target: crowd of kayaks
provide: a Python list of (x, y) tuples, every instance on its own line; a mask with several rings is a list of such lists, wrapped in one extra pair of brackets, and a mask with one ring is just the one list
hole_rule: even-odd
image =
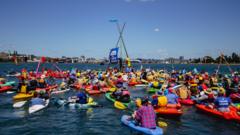
[[(216, 109), (207, 106), (203, 104), (197, 104), (193, 97), (200, 93), (199, 88), (200, 84), (199, 82), (204, 80), (204, 84), (216, 91), (221, 87), (224, 87), (224, 78), (231, 83), (237, 83), (238, 88), (239, 90), (239, 74), (237, 73), (227, 76), (215, 74), (209, 76), (207, 72), (202, 73), (196, 72), (176, 71), (168, 72), (161, 70), (156, 71), (154, 70), (140, 70), (136, 71), (120, 72), (116, 69), (111, 69), (104, 71), (81, 71), (76, 69), (71, 71), (57, 71), (47, 70), (41, 73), (35, 74), (36, 73), (24, 70), (20, 73), (9, 75), (7, 77), (15, 77), (22, 81), (31, 81), (32, 78), (37, 79), (39, 78), (44, 79), (57, 79), (63, 82), (66, 82), (66, 86), (62, 87), (58, 84), (48, 85), (44, 88), (37, 88), (26, 93), (18, 92), (13, 96), (13, 108), (20, 108), (26, 105), (28, 101), (32, 99), (35, 91), (39, 93), (43, 91), (51, 97), (45, 100), (45, 105), (37, 105), (29, 106), (28, 110), (29, 114), (37, 112), (46, 108), (49, 104), (52, 96), (58, 94), (63, 94), (72, 90), (78, 91), (79, 90), (84, 90), (88, 95), (105, 94), (106, 99), (112, 102), (114, 107), (118, 109), (128, 109), (134, 104), (134, 100), (133, 96), (129, 102), (123, 102), (116, 99), (111, 94), (115, 92), (123, 87), (127, 87), (127, 89), (136, 90), (137, 87), (144, 88), (149, 95), (151, 100), (154, 96), (158, 96), (158, 92), (160, 91), (164, 93), (167, 88), (175, 91), (184, 86), (192, 92), (191, 97), (185, 98), (179, 98), (177, 104), (171, 104), (169, 103), (163, 106), (154, 107), (156, 114), (163, 116), (169, 116), (180, 117), (185, 114), (181, 108), (184, 105), (191, 106), (195, 105), (198, 110), (217, 117), (228, 120), (235, 121), (240, 123), (240, 104), (236, 102), (230, 106), (230, 111), (222, 113)], [(65, 106), (76, 109), (86, 109), (92, 107), (102, 106), (93, 100), (93, 96), (88, 96), (88, 103), (84, 104), (76, 103), (76, 97), (72, 96), (67, 99), (58, 98), (55, 102), (58, 106)], [(138, 126), (129, 118), (130, 116), (125, 115), (121, 117), (121, 122), (134, 130), (147, 134), (163, 134), (162, 128), (158, 127), (155, 129), (149, 129)], [(6, 92), (10, 91), (15, 88), (13, 87), (19, 85), (14, 81), (5, 81), (0, 84), (0, 92)], [(234, 101), (240, 101), (239, 95), (234, 97)], [(158, 87), (153, 87), (156, 82)], [(118, 87), (120, 81), (122, 86)], [(240, 93), (238, 92), (234, 94)]]

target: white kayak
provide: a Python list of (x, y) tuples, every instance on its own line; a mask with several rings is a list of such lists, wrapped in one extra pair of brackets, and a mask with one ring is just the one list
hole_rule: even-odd
[(23, 107), (26, 103), (28, 101), (20, 101), (13, 104), (14, 109), (15, 108), (19, 108)]
[(136, 85), (134, 86), (136, 87), (148, 87), (148, 84), (138, 84)]
[(64, 93), (71, 90), (69, 89), (71, 88), (68, 88), (63, 90), (59, 89), (55, 91), (52, 91), (51, 94), (57, 94)]
[(29, 114), (31, 114), (41, 110), (47, 107), (49, 103), (49, 99), (48, 98), (45, 102), (45, 105), (36, 105), (30, 106), (28, 110)]
[(10, 94), (12, 94), (16, 92), (14, 91), (8, 91), (5, 93)]

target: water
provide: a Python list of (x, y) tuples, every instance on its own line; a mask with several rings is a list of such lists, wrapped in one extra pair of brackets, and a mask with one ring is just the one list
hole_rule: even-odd
[[(78, 134), (83, 135), (87, 134), (92, 135), (102, 135), (106, 134), (117, 135), (131, 135), (129, 134), (137, 135), (137, 133), (132, 131), (127, 127), (122, 125), (120, 121), (121, 116), (125, 114), (130, 114), (130, 112), (115, 109), (112, 102), (105, 99), (104, 95), (92, 96), (99, 104), (103, 105), (103, 107), (99, 107), (86, 110), (75, 110), (64, 107), (57, 108), (52, 101), (49, 106), (49, 107), (44, 110), (30, 116), (27, 112), (27, 107), (20, 109), (16, 109), (12, 108), (12, 98), (15, 94), (0, 93), (0, 135), (19, 134), (29, 135), (44, 134)], [(196, 111), (195, 107), (187, 107), (183, 106), (184, 114), (180, 119), (166, 117), (166, 118), (159, 117), (168, 124), (168, 127), (164, 129), (166, 135), (171, 135), (175, 134), (182, 135), (190, 134), (201, 135), (216, 134), (223, 135), (228, 134), (232, 135), (239, 134), (240, 124), (234, 122), (222, 120)], [(17, 66), (10, 64), (0, 64), (0, 74), (4, 74), (4, 71), (15, 70), (19, 71), (24, 67), (28, 69), (35, 69), (36, 64), (24, 64)], [(106, 66), (87, 64), (59, 64), (59, 67), (63, 69), (69, 69), (72, 67), (83, 69), (95, 69), (100, 70), (105, 68)], [(217, 65), (174, 65), (174, 69), (192, 69), (196, 67), (200, 70), (212, 72), (217, 68)], [(130, 91), (133, 97), (137, 97), (147, 95), (144, 89), (134, 89)], [(159, 65), (155, 64), (153, 65), (144, 65), (144, 67), (161, 68), (172, 69), (172, 65)], [(60, 97), (67, 97), (75, 94), (77, 92), (73, 90), (68, 93), (56, 96), (55, 98)], [(221, 72), (227, 73), (229, 69), (225, 66), (221, 68)], [(52, 64), (45, 64), (46, 68), (51, 68)], [(239, 70), (239, 66), (231, 66), (235, 70)], [(7, 78), (10, 80), (15, 80), (12, 78)], [(140, 67), (139, 65), (135, 65), (136, 67)]]

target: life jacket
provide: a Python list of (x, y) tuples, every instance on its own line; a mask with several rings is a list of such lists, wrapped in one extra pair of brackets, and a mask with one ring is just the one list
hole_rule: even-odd
[(27, 85), (22, 85), (21, 88), (20, 92), (23, 93), (25, 93), (26, 95), (27, 91)]
[(155, 81), (153, 83), (153, 87), (155, 87), (155, 88), (159, 86), (159, 82)]
[(158, 98), (158, 106), (163, 107), (167, 105), (168, 101), (166, 96), (161, 96), (159, 97)]

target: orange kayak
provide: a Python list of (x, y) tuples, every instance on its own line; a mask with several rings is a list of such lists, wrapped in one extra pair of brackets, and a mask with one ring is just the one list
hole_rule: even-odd
[(181, 104), (179, 103), (177, 104), (167, 104), (167, 106), (165, 107), (170, 108), (175, 108), (180, 109), (181, 108)]
[(227, 120), (234, 120), (240, 122), (240, 115), (237, 114), (237, 110), (235, 108), (231, 107), (230, 108), (230, 112), (221, 112), (215, 109), (212, 109), (204, 105), (196, 105), (196, 108), (199, 110), (204, 112), (218, 117), (223, 118)]
[(194, 105), (195, 104), (193, 100), (189, 99), (179, 99), (179, 103), (183, 104), (184, 105)]
[(176, 116), (181, 116), (183, 114), (182, 110), (174, 108), (160, 107), (162, 108), (159, 108), (155, 109), (155, 112), (161, 115)]

